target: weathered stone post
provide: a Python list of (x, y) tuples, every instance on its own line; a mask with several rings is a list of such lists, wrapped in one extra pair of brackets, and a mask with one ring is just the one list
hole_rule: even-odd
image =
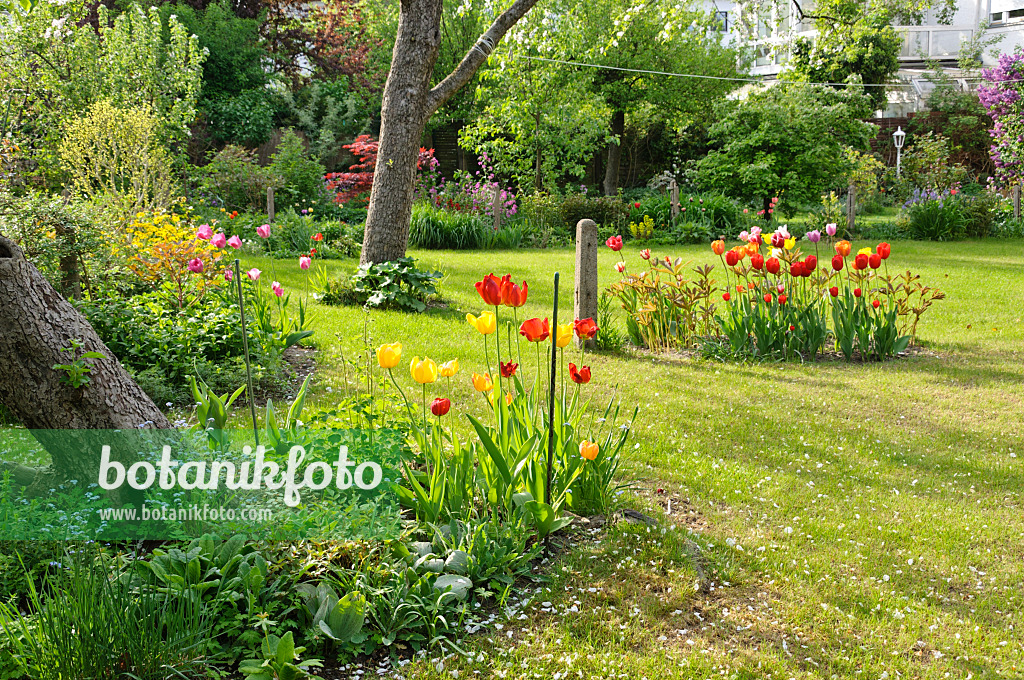
[(271, 186), (267, 186), (267, 204), (268, 222), (273, 223), (275, 218), (274, 193), (274, 188)]
[(847, 223), (848, 237), (853, 231), (855, 226), (856, 202), (856, 185), (851, 183), (848, 188), (847, 207)]
[(671, 216), (673, 226), (676, 222), (680, 212), (679, 187), (675, 179), (671, 179), (669, 187), (670, 187), (670, 192)]
[[(598, 265), (597, 267), (599, 241), (597, 224), (593, 220), (583, 219), (578, 222), (576, 236), (575, 287), (574, 300), (574, 319), (594, 318), (596, 322), (598, 311)], [(586, 341), (588, 348), (594, 348), (595, 340), (591, 339)]]
[(492, 206), (494, 230), (497, 234), (501, 227), (501, 222), (504, 205), (502, 198), (503, 193), (500, 187), (496, 184)]

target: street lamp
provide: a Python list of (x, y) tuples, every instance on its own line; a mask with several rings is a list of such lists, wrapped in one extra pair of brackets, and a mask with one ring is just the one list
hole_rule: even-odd
[(897, 150), (897, 157), (896, 170), (897, 178), (900, 178), (901, 168), (901, 150), (904, 144), (906, 133), (902, 130), (900, 125), (893, 134), (894, 143)]

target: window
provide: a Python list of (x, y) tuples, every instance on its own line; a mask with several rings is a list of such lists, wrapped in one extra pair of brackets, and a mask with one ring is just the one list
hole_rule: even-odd
[(1003, 13), (999, 12), (1000, 13), (992, 13), (990, 16), (990, 21), (993, 23), (997, 23), (1003, 21)]
[(726, 33), (729, 31), (728, 16), (728, 11), (717, 11), (716, 14), (716, 19), (720, 22), (720, 26), (719, 30)]
[(1024, 9), (1015, 9), (1017, 10), (1012, 10), (1007, 13), (1007, 18), (1011, 19), (1020, 18), (1024, 17)]

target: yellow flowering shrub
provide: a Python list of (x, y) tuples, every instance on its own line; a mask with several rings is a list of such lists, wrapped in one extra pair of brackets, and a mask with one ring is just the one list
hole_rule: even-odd
[[(201, 293), (208, 285), (216, 285), (221, 279), (223, 267), (219, 265), (224, 255), (224, 251), (213, 246), (209, 241), (196, 238), (197, 228), (190, 213), (180, 214), (162, 211), (142, 212), (135, 213), (133, 220), (125, 230), (122, 248), (129, 268), (144, 281), (158, 287), (169, 283), (178, 298), (179, 307), (185, 306), (193, 293)], [(202, 272), (190, 269), (190, 263), (197, 260), (202, 263)]]

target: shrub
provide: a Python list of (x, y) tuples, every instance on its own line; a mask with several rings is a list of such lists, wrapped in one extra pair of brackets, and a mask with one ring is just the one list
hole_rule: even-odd
[(416, 248), (465, 250), (483, 248), (487, 240), (487, 226), (481, 216), (463, 212), (453, 212), (437, 208), (425, 203), (417, 203), (413, 208), (409, 239), (409, 245)]
[(410, 311), (421, 312), (426, 309), (426, 301), (437, 293), (435, 282), (441, 278), (441, 273), (418, 270), (413, 259), (408, 257), (393, 261), (364, 265), (351, 277), (331, 278), (324, 267), (318, 268), (312, 284), (319, 300), (325, 305), (354, 304), (377, 308), (388, 308)]
[(82, 117), (70, 122), (60, 149), (61, 161), (69, 173), (73, 189), (87, 198), (115, 205), (118, 212), (126, 216), (142, 209), (165, 208), (171, 203), (172, 185), (169, 156), (159, 140), (159, 120), (150, 108), (143, 107), (124, 109), (117, 108), (106, 101), (96, 102)]
[(279, 178), (280, 186), (276, 193), (276, 200), (282, 206), (304, 207), (319, 203), (325, 190), (323, 178), (326, 170), (321, 163), (309, 157), (302, 139), (292, 130), (287, 130), (272, 157), (270, 171)]
[(576, 224), (583, 219), (590, 219), (594, 221), (600, 226), (613, 228), (617, 232), (623, 231), (622, 227), (627, 224), (628, 213), (622, 202), (616, 197), (609, 197), (603, 196), (592, 198), (582, 194), (568, 194), (559, 208), (559, 215), (563, 226), (575, 234)]
[(210, 163), (203, 168), (200, 183), (200, 189), (207, 197), (210, 205), (228, 210), (264, 210), (266, 202), (267, 188), (271, 186), (278, 188), (281, 184), (281, 180), (270, 168), (260, 167), (253, 153), (239, 146), (229, 145), (213, 157)]

